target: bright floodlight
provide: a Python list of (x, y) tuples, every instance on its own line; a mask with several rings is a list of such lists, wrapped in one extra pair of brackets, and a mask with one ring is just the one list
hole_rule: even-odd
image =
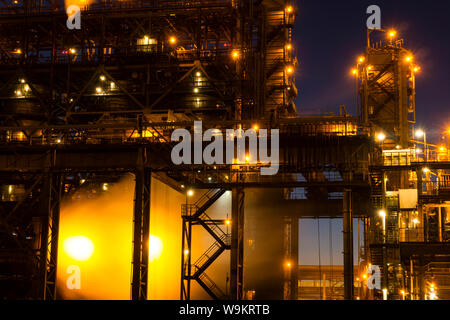
[(376, 135), (376, 139), (381, 142), (385, 140), (386, 139), (386, 135), (383, 133), (381, 132)]
[(418, 130), (415, 132), (415, 136), (418, 138), (420, 138), (424, 137), (425, 133), (423, 130)]
[(161, 239), (161, 238), (158, 237), (153, 235), (150, 235), (149, 242), (149, 261), (157, 260), (161, 255), (163, 250), (163, 243)]
[(189, 196), (193, 196), (194, 192), (191, 188), (190, 190), (187, 191), (187, 195)]
[(386, 211), (382, 210), (381, 209), (378, 213), (380, 217), (385, 217), (386, 215)]
[(66, 239), (63, 243), (63, 247), (66, 253), (72, 258), (79, 261), (85, 261), (89, 259), (92, 255), (94, 251), (94, 246), (91, 240), (84, 236), (74, 236)]
[(240, 55), (239, 51), (237, 50), (232, 50), (232, 53), (231, 53), (233, 60), (235, 60), (239, 59)]
[(286, 69), (286, 73), (288, 74), (292, 74), (294, 72), (294, 68), (291, 66), (287, 66)]
[(397, 34), (398, 33), (394, 30), (390, 30), (388, 33), (389, 38), (391, 38), (391, 39), (395, 37)]

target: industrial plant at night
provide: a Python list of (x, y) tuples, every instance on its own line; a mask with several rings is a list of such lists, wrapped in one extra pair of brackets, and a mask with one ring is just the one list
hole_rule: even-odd
[[(450, 125), (450, 119), (419, 101), (416, 94), (427, 84), (419, 79), (427, 72), (427, 56), (419, 53), (403, 27), (369, 28), (365, 26), (366, 12), (360, 14), (364, 23), (352, 32), (362, 38), (361, 45), (334, 62), (346, 66), (341, 85), (348, 94), (322, 94), (334, 103), (332, 113), (301, 104), (309, 59), (302, 59), (302, 36), (296, 35), (304, 1), (272, 0), (138, 0), (0, 0), (0, 300), (450, 300), (450, 128), (425, 127), (415, 106)], [(331, 51), (317, 50), (333, 59), (336, 51)]]

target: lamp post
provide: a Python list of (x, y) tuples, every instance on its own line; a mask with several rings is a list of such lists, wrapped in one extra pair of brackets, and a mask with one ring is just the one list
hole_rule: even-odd
[(352, 69), (352, 73), (355, 78), (356, 97), (356, 109), (358, 115), (359, 113), (359, 109), (358, 105), (359, 99), (358, 100), (359, 84), (359, 77), (358, 73), (359, 65), (358, 68)]
[(382, 132), (379, 132), (378, 134), (377, 132), (375, 137), (377, 142), (381, 144), (381, 150), (383, 153), (384, 145), (384, 141), (385, 141), (387, 137), (385, 136), (387, 135)]
[(378, 213), (379, 215), (382, 219), (382, 231), (383, 243), (385, 243), (386, 229), (386, 211), (384, 210), (380, 210)]
[(424, 161), (427, 162), (428, 160), (428, 150), (427, 145), (426, 132), (423, 130), (417, 130), (415, 134), (416, 138), (422, 138), (423, 136), (424, 144)]

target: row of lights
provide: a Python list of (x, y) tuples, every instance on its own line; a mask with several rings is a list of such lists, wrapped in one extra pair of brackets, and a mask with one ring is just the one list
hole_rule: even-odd
[[(385, 218), (387, 214), (385, 210), (380, 210), (379, 209), (378, 214), (382, 219), (386, 219)], [(414, 225), (416, 225), (420, 223), (419, 219), (418, 218), (414, 218), (412, 221)], [(384, 227), (384, 223), (383, 221), (383, 225)]]
[[(397, 36), (397, 32), (392, 29), (387, 32), (388, 37), (391, 41)], [(358, 68), (360, 64), (364, 63), (366, 59), (363, 55), (357, 58)], [(419, 66), (415, 65), (411, 65), (411, 70), (415, 73), (419, 72), (421, 69)], [(408, 63), (413, 63), (414, 57), (410, 55), (409, 55), (405, 57), (405, 62)], [(352, 74), (356, 76), (358, 75), (358, 69), (354, 67), (351, 71)], [(367, 68), (370, 72), (373, 68), (373, 65), (368, 65)]]
[[(196, 77), (197, 86), (195, 87), (194, 88), (194, 93), (199, 93), (199, 87), (201, 83), (201, 76), (202, 76), (201, 72), (197, 71), (195, 75)], [(196, 106), (199, 107), (200, 107), (200, 98), (198, 97), (196, 97)]]
[[(380, 132), (376, 134), (376, 140), (380, 142), (384, 141), (387, 137), (386, 136), (383, 132)], [(420, 129), (415, 132), (415, 137), (418, 138), (426, 137), (426, 132)], [(442, 146), (441, 149), (443, 148)], [(443, 151), (445, 150), (440, 150)]]
[[(411, 70), (412, 70), (413, 73), (417, 73), (420, 72), (421, 68), (420, 66), (414, 65)], [(352, 69), (351, 70), (351, 74), (355, 76), (359, 75), (358, 74), (358, 68), (354, 68)], [(372, 65), (368, 65), (367, 68), (367, 70), (372, 71), (374, 67)], [(411, 56), (407, 56), (405, 59), (406, 63), (407, 62), (411, 61)], [(361, 57), (357, 60), (360, 61), (363, 59), (364, 62), (365, 58), (366, 57)]]
[[(177, 38), (175, 36), (171, 35), (170, 37), (169, 35), (168, 41), (171, 45), (175, 45), (177, 42)], [(150, 37), (147, 35), (146, 35), (142, 38), (144, 39), (144, 43), (147, 44), (150, 42)]]
[(14, 94), (18, 97), (22, 97), (25, 95), (31, 90), (28, 84), (27, 84), (25, 79), (21, 78), (20, 80), (19, 78), (19, 83), (18, 87), (14, 92)]
[[(65, 55), (68, 54), (76, 54), (77, 52), (78, 51), (74, 48), (70, 48), (68, 49), (62, 50), (61, 53)], [(19, 48), (17, 48), (13, 51), (11, 52), (14, 54), (18, 54), (18, 55), (22, 54), (22, 50)]]
[[(235, 49), (231, 51), (231, 56), (234, 61), (236, 61), (239, 59), (241, 55), (239, 50)], [(285, 70), (286, 74), (290, 75), (294, 73), (294, 66), (292, 65), (286, 65)], [(290, 14), (294, 13), (294, 9), (293, 6), (290, 5), (284, 8), (286, 13)], [(292, 45), (291, 43), (287, 43), (285, 46), (286, 51), (291, 51), (292, 49)]]
[(438, 298), (437, 295), (436, 291), (437, 291), (436, 285), (434, 283), (430, 283), (429, 285), (428, 292), (429, 290), (428, 295), (429, 300), (436, 300)]
[[(426, 133), (424, 130), (420, 129), (415, 132), (415, 137), (418, 138), (422, 138), (424, 139), (424, 143), (426, 146)], [(382, 142), (387, 138), (385, 134), (382, 132), (378, 132), (375, 137), (376, 141), (381, 143)], [(440, 153), (444, 153), (447, 152), (447, 148), (443, 146), (440, 146), (438, 150), (439, 150)], [(420, 153), (423, 151), (422, 150), (418, 148), (414, 150), (417, 152), (415, 153)], [(425, 168), (424, 170), (425, 172), (429, 172), (429, 169)], [(400, 149), (401, 148), (398, 144), (396, 147), (396, 149)]]
[[(98, 86), (95, 88), (95, 92), (99, 95), (104, 94), (104, 88), (102, 86)], [(111, 81), (109, 84), (110, 90), (114, 90), (116, 89), (116, 85), (115, 83)], [(99, 79), (101, 82), (105, 82), (106, 81), (106, 77), (104, 75), (100, 75)]]

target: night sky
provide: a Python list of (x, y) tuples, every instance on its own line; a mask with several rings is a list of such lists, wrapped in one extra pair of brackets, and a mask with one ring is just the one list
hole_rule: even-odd
[(426, 129), (430, 137), (437, 135), (450, 126), (450, 82), (449, 78), (450, 64), (450, 1), (444, 0), (415, 1), (397, 0), (370, 1), (362, 0), (296, 0), (298, 14), (294, 31), (294, 40), (300, 67), (296, 72), (296, 84), (299, 90), (299, 95), (296, 101), (299, 112), (338, 112), (338, 105), (345, 104), (349, 112), (355, 114), (355, 90), (354, 79), (350, 73), (351, 68), (356, 64), (356, 58), (365, 51), (366, 21), (369, 16), (365, 13), (368, 6), (375, 4), (381, 8), (381, 18), (382, 28), (388, 29), (393, 28), (398, 31), (398, 37), (405, 39), (405, 47), (415, 52), (415, 62), (423, 68), (417, 76), (416, 107), (417, 126)]

